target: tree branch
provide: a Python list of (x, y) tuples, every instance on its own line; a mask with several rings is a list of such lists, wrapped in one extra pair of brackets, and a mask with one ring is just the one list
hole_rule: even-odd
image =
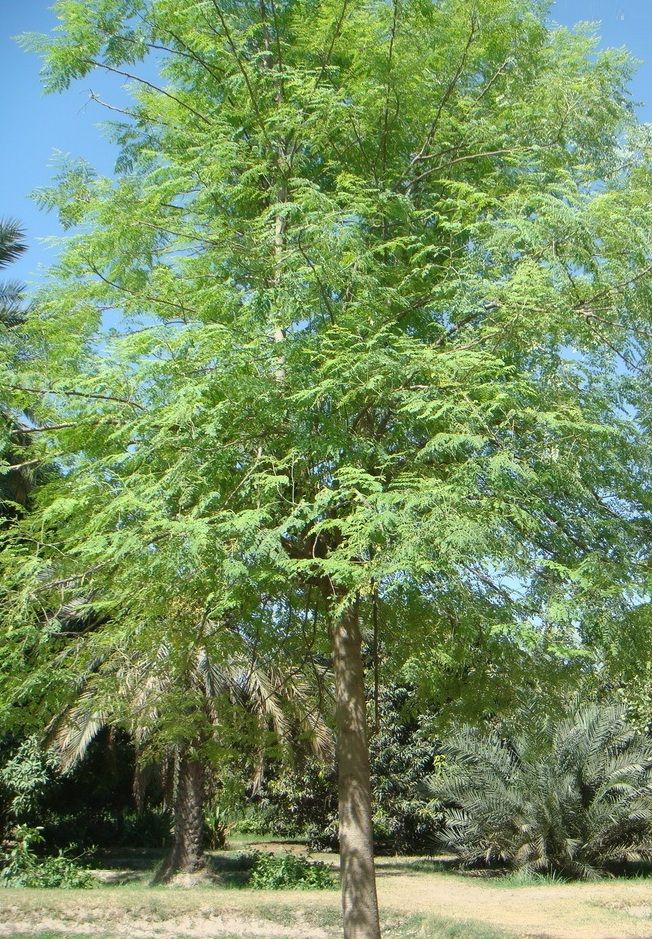
[(133, 407), (142, 411), (146, 411), (146, 408), (134, 401), (129, 399), (108, 395), (93, 393), (87, 393), (75, 390), (40, 389), (28, 387), (20, 385), (2, 383), (2, 386), (10, 390), (42, 395), (46, 395), (50, 394), (109, 401), (119, 403)]

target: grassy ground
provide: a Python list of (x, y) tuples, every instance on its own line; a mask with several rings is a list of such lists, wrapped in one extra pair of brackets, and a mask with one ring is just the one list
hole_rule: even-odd
[[(174, 887), (149, 887), (157, 856), (134, 852), (105, 859), (98, 875), (103, 883), (96, 889), (81, 891), (8, 889), (0, 891), (0, 936), (27, 939), (205, 939), (334, 939), (339, 936), (339, 896), (337, 891), (255, 891), (243, 888), (242, 852), (250, 844), (238, 844), (235, 850), (214, 855), (212, 878), (199, 883), (183, 879)], [(523, 878), (499, 879), (457, 873), (444, 863), (413, 858), (379, 858), (378, 885), (386, 939), (505, 939), (524, 936), (532, 939), (649, 939), (652, 935), (652, 893), (649, 878), (580, 884), (567, 884)], [(305, 851), (301, 844), (277, 843), (270, 839), (259, 847), (265, 850)], [(335, 865), (333, 855), (315, 856)]]

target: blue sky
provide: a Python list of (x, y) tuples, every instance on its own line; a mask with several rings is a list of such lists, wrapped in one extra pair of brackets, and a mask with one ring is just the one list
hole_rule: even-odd
[[(20, 219), (26, 227), (30, 249), (26, 256), (12, 268), (11, 275), (33, 283), (38, 279), (38, 270), (54, 256), (42, 239), (58, 232), (55, 217), (39, 211), (29, 198), (31, 190), (47, 184), (52, 175), (53, 152), (57, 150), (86, 158), (102, 173), (111, 173), (115, 150), (104, 140), (98, 124), (107, 116), (99, 106), (89, 101), (90, 90), (115, 103), (120, 103), (123, 93), (114, 80), (95, 75), (77, 83), (65, 94), (44, 96), (40, 87), (38, 57), (21, 51), (12, 37), (27, 31), (48, 32), (56, 23), (50, 8), (51, 0), (0, 0), (0, 124), (3, 134), (0, 150), (0, 216), (12, 215)], [(553, 8), (553, 19), (568, 26), (580, 20), (600, 20), (603, 45), (616, 46), (625, 45), (643, 62), (633, 85), (634, 98), (642, 103), (641, 117), (652, 121), (652, 0), (557, 0)]]

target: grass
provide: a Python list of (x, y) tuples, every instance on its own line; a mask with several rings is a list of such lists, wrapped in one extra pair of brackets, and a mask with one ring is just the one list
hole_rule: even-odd
[(421, 916), (415, 915), (395, 921), (391, 917), (386, 917), (383, 926), (383, 934), (386, 939), (514, 939), (513, 933), (498, 930), (470, 920), (458, 921), (435, 916)]
[(562, 884), (569, 883), (569, 881), (560, 875), (553, 873), (545, 874), (524, 870), (519, 870), (506, 873), (502, 873), (488, 879), (491, 886), (508, 888), (556, 886)]
[[(455, 921), (445, 918), (430, 916), (411, 916), (407, 917), (389, 914), (383, 918), (383, 934), (386, 939), (513, 939), (513, 934), (493, 929), (472, 921)], [(15, 939), (88, 939), (88, 933), (78, 933), (47, 930), (31, 933), (22, 932)], [(265, 918), (273, 923), (293, 927), (296, 923), (296, 916), (288, 909), (268, 909)], [(328, 925), (333, 928), (333, 937), (339, 934), (339, 913), (330, 917), (319, 916), (319, 921), (310, 922), (314, 917), (304, 918), (304, 922), (323, 928)], [(219, 939), (243, 939), (242, 934), (228, 933), (219, 933)], [(113, 939), (112, 934), (103, 932), (99, 933), (93, 931), (93, 939)], [(167, 939), (187, 939), (181, 932), (175, 936), (168, 935)], [(263, 916), (264, 910), (260, 909), (258, 913)]]
[[(49, 930), (44, 932), (15, 934), (15, 939), (89, 939), (89, 933), (77, 933), (54, 931)], [(114, 939), (110, 933), (101, 933), (93, 932), (92, 939)], [(221, 933), (218, 939), (243, 939), (242, 935)], [(168, 937), (168, 939), (187, 939), (182, 933), (177, 936)]]
[[(246, 855), (247, 841), (242, 840), (230, 850), (211, 855), (213, 879), (193, 886), (150, 887), (151, 877), (159, 859), (156, 854), (103, 856), (98, 865), (114, 881), (89, 890), (4, 889), (0, 891), (0, 934), (18, 939), (179, 939), (249, 939), (255, 935), (273, 939), (340, 939), (339, 894), (335, 891), (255, 891), (241, 888), (249, 860)], [(539, 875), (462, 872), (445, 859), (383, 857), (378, 859), (378, 886), (384, 925), (383, 939), (505, 939), (528, 935), (550, 934), (567, 939), (592, 939), (597, 935), (619, 939), (650, 938), (651, 909), (648, 878), (616, 878), (577, 884)], [(335, 865), (335, 857), (317, 853), (316, 857)], [(283, 849), (280, 843), (269, 849)]]

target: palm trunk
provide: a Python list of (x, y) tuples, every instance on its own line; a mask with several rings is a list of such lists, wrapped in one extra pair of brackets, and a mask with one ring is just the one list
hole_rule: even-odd
[(174, 818), (173, 845), (158, 877), (159, 880), (166, 880), (177, 873), (195, 873), (204, 867), (204, 825), (203, 821), (204, 803), (204, 774), (202, 762), (182, 754), (178, 758), (178, 767), (174, 805)]
[(358, 608), (357, 602), (335, 622), (333, 629), (333, 661), (336, 689), (337, 750), (339, 773), (339, 831), (344, 939), (380, 939), (380, 930), (374, 866), (370, 777), (365, 695)]

